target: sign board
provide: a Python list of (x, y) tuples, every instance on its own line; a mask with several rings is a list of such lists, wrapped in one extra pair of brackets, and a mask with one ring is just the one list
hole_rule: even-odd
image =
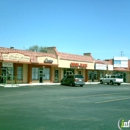
[(128, 68), (128, 57), (114, 57), (114, 67), (117, 67)]
[(108, 70), (113, 70), (113, 65), (108, 65)]
[(2, 54), (3, 61), (4, 60), (8, 60), (15, 61), (19, 61), (30, 62), (30, 57), (26, 56), (22, 55), (24, 54), (14, 53), (10, 53), (8, 54)]
[(2, 62), (2, 67), (13, 67), (13, 63), (6, 62)]
[(69, 65), (72, 67), (79, 67), (86, 68), (87, 66), (87, 64), (79, 63), (73, 63), (73, 62)]
[(95, 64), (95, 69), (98, 70), (107, 70), (107, 65), (105, 64)]
[(48, 60), (48, 59), (47, 57), (44, 61), (44, 63), (51, 63), (52, 65), (53, 61), (54, 60)]

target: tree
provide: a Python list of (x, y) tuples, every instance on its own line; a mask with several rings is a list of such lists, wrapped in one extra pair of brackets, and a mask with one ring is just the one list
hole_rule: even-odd
[(39, 47), (39, 52), (43, 52), (47, 53), (47, 47), (41, 47), (43, 46)]
[(29, 49), (26, 50), (28, 50), (36, 52), (42, 52), (47, 53), (47, 47), (44, 47), (40, 46), (40, 47), (37, 45), (32, 45), (34, 46), (30, 46)]

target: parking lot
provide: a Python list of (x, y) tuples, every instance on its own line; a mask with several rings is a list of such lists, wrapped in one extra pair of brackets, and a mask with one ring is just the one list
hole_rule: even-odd
[[(27, 86), (15, 88), (6, 88), (0, 87), (0, 129), (3, 130), (118, 130), (118, 125), (117, 127), (118, 120), (122, 118), (126, 121), (130, 120), (130, 85), (123, 85), (119, 86), (115, 85), (88, 84), (83, 87), (73, 87), (57, 85), (37, 86)], [(129, 128), (123, 128), (127, 130)]]

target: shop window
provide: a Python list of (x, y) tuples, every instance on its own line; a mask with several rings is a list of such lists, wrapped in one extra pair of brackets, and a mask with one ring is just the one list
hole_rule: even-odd
[(81, 70), (77, 72), (79, 73), (77, 74), (82, 74)]
[(14, 68), (12, 67), (8, 67), (6, 68), (7, 72), (7, 80), (13, 80), (14, 76)]
[(43, 71), (44, 76), (43, 79), (46, 80), (50, 80), (50, 69), (48, 68), (44, 68)]
[(97, 71), (89, 71), (88, 75), (88, 79), (90, 80), (94, 79), (92, 80), (98, 80), (98, 76)]
[(100, 78), (104, 77), (103, 72), (100, 72)]
[(56, 70), (55, 71), (55, 82), (58, 82), (59, 77), (59, 73), (58, 72), (60, 71)]
[(39, 78), (38, 74), (39, 72), (39, 68), (34, 68), (33, 66), (32, 71), (32, 80), (38, 80)]
[(64, 75), (62, 76), (66, 77), (65, 76), (74, 74), (74, 69), (64, 69)]
[(17, 67), (17, 80), (23, 80), (23, 67)]
[(94, 72), (94, 79), (97, 80), (98, 80), (98, 76), (97, 72)]

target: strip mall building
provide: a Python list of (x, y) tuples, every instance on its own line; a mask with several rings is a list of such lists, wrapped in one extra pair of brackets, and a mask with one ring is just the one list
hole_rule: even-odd
[[(32, 83), (53, 82), (60, 82), (60, 81), (65, 75), (70, 74), (81, 74), (85, 77), (85, 82), (93, 80), (94, 81), (99, 81), (99, 78), (105, 75), (106, 74), (111, 74), (113, 73), (115, 68), (113, 66), (112, 60), (106, 61), (94, 60), (91, 54), (92, 53), (84, 53), (84, 55), (78, 55), (59, 52), (57, 51), (56, 47), (48, 47), (47, 49), (47, 53), (38, 52), (34, 52), (25, 50), (20, 50), (0, 47), (0, 73), (1, 77), (3, 77), (4, 76), (6, 77), (4, 82), (9, 83), (13, 83), (11, 82), (18, 83)], [(125, 72), (126, 77), (128, 76), (130, 77), (130, 71), (128, 66), (127, 70), (123, 71), (124, 74)], [(126, 82), (130, 82), (129, 78), (125, 78)], [(119, 72), (123, 70), (118, 69), (116, 72), (119, 70)], [(1, 82), (2, 78), (0, 80)]]

